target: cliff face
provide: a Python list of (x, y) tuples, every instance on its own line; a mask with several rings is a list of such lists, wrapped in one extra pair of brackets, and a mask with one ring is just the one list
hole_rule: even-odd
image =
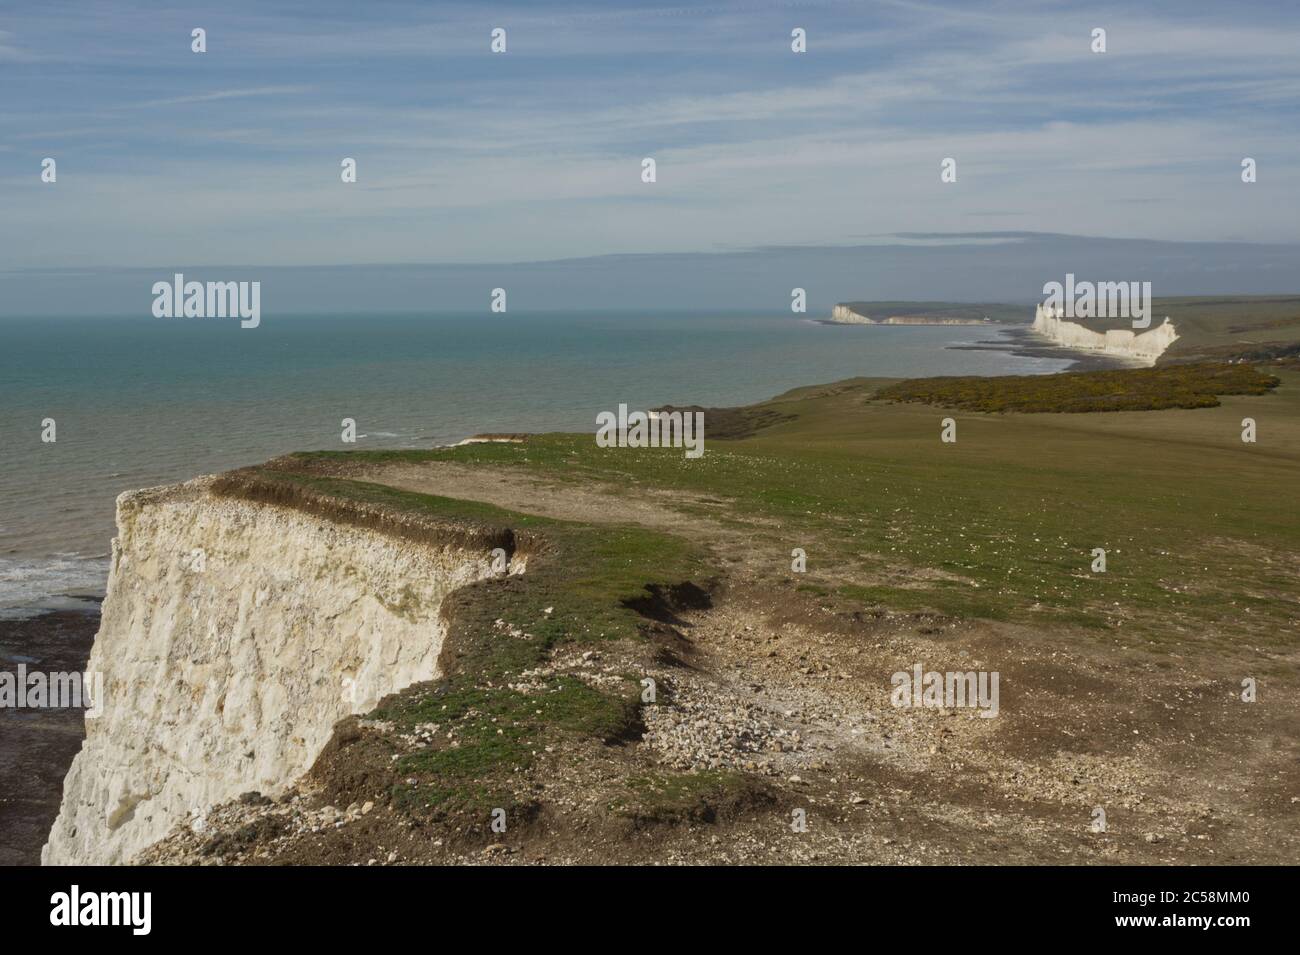
[[(449, 591), (491, 574), (491, 550), (465, 543), (416, 542), (283, 507), (213, 495), (209, 478), (178, 486), (123, 494), (118, 501), (118, 528), (102, 621), (87, 669), (104, 674), (104, 713), (87, 721), (87, 737), (66, 778), (61, 809), (41, 858), (47, 864), (126, 862), (178, 823), (251, 789), (273, 796), (312, 765), (339, 718), (370, 710), (382, 696), (434, 676), (445, 630), (439, 607)], [(522, 570), (522, 558), (514, 558), (510, 570)]]
[(1033, 331), (1065, 347), (1076, 349), (1091, 350), (1153, 364), (1178, 337), (1174, 325), (1166, 319), (1159, 327), (1139, 332), (1129, 329), (1094, 330), (1062, 318), (1040, 304), (1037, 308), (1032, 326)]
[(858, 324), (875, 324), (870, 318), (859, 314), (843, 304), (838, 304), (833, 307), (832, 314), (832, 321), (841, 323)]

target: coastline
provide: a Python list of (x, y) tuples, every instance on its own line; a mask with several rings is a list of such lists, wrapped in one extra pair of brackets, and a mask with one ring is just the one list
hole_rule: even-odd
[(1056, 343), (1033, 331), (1032, 326), (1021, 326), (1004, 326), (999, 330), (1010, 341), (982, 343), (971, 346), (948, 346), (955, 350), (979, 350), (1004, 351), (1019, 357), (1067, 360), (1073, 362), (1062, 372), (1078, 372), (1148, 367), (1147, 363), (1093, 350), (1075, 349)]
[[(0, 743), (0, 765), (5, 779), (0, 785), (0, 828), (6, 835), (0, 843), (0, 864), (37, 864), (62, 800), (64, 778), (85, 737), (84, 713), (74, 710), (35, 710), (0, 714), (7, 722)], [(70, 672), (84, 670), (99, 624), (102, 593), (90, 594), (82, 590), (34, 602), (20, 612), (0, 618), (0, 667), (12, 670), (19, 662), (38, 663), (45, 670)], [(1136, 364), (1110, 355), (1074, 350), (1051, 342), (1024, 325), (992, 325), (999, 337), (970, 343), (944, 346), (945, 350), (999, 352), (1027, 358), (1071, 360), (1067, 368), (1042, 374), (1130, 367)], [(816, 320), (817, 324), (846, 326), (850, 323)]]
[[(932, 326), (972, 327), (979, 324), (996, 331), (1005, 338), (981, 340), (973, 344), (946, 345), (944, 350), (998, 352), (1026, 358), (1071, 361), (1070, 365), (1062, 369), (1044, 372), (1048, 374), (1147, 367), (1145, 362), (1093, 350), (1077, 349), (1058, 344), (1032, 330), (1032, 326), (1027, 324), (942, 323), (927, 323)], [(817, 324), (830, 327), (849, 328), (872, 327), (888, 323), (860, 323), (819, 319), (811, 319)], [(906, 323), (906, 327), (918, 327), (926, 323)]]
[[(120, 507), (130, 518), (118, 517), (127, 555), (114, 565), (115, 580), (102, 623), (104, 642), (92, 648), (90, 667), (136, 688), (133, 700), (166, 700), (166, 718), (157, 720), (161, 757), (151, 748), (141, 751), (131, 716), (111, 709), (83, 745), (84, 716), (73, 711), (4, 714), (28, 725), (6, 735), (5, 770), (15, 792), (4, 792), (5, 821), (15, 836), (3, 848), (6, 859), (27, 863), (38, 850), (44, 861), (59, 864), (86, 856), (93, 861), (132, 861), (138, 852), (144, 864), (209, 860), (214, 853), (229, 861), (263, 863), (267, 861), (344, 864), (367, 858), (375, 846), (398, 846), (387, 860), (427, 864), (476, 858), (445, 842), (410, 837), (410, 813), (422, 813), (415, 802), (388, 799), (391, 747), (399, 745), (391, 727), (374, 731), (384, 736), (382, 745), (349, 750), (340, 760), (341, 749), (360, 738), (337, 720), (350, 715), (362, 718), (391, 693), (404, 694), (423, 713), (431, 694), (441, 692), (429, 678), (458, 680), (475, 694), (491, 694), (500, 705), (523, 706), (529, 717), (546, 716), (529, 731), (551, 734), (552, 746), (544, 750), (567, 767), (557, 775), (550, 765), (534, 767), (535, 775), (517, 783), (514, 770), (494, 756), (493, 737), (466, 737), (488, 768), (512, 786), (508, 799), (534, 799), (540, 779), (561, 781), (548, 806), (575, 806), (574, 793), (587, 792), (603, 780), (624, 778), (634, 770), (663, 772), (659, 754), (676, 752), (673, 735), (658, 735), (652, 717), (641, 748), (604, 752), (621, 767), (597, 779), (584, 773), (581, 747), (568, 748), (574, 728), (563, 714), (554, 717), (517, 695), (514, 684), (492, 685), (493, 668), (475, 669), (480, 659), (463, 652), (481, 644), (485, 653), (503, 652), (496, 631), (510, 625), (487, 622), (517, 619), (550, 622), (552, 611), (565, 607), (556, 618), (579, 628), (593, 608), (566, 590), (573, 575), (566, 560), (539, 561), (520, 586), (474, 588), (479, 600), (510, 601), (532, 588), (528, 604), (492, 603), (475, 610), (467, 592), (455, 598), (457, 613), (443, 617), (444, 599), (463, 590), (466, 581), (482, 581), (484, 541), (509, 540), (516, 556), (528, 553), (529, 540), (514, 537), (513, 520), (526, 515), (559, 518), (566, 528), (578, 520), (591, 523), (580, 534), (599, 534), (611, 516), (628, 517), (591, 488), (567, 488), (559, 494), (546, 483), (547, 468), (567, 468), (574, 459), (597, 467), (589, 439), (580, 434), (537, 435), (527, 456), (545, 462), (532, 478), (502, 477), (494, 449), (474, 446), (515, 444), (515, 434), (484, 435), (469, 443), (460, 460), (436, 460), (420, 452), (379, 459), (362, 457), (342, 467), (334, 454), (291, 455), (263, 467), (246, 469), (245, 478), (225, 477), (220, 492), (210, 495), (211, 478), (138, 493)], [(726, 569), (731, 580), (717, 594), (751, 593), (771, 602), (755, 614), (731, 595), (717, 602), (697, 600), (672, 612), (690, 613), (698, 632), (725, 635), (711, 646), (731, 654), (736, 664), (753, 665), (773, 658), (754, 655), (750, 641), (724, 636), (736, 632), (738, 619), (763, 634), (787, 633), (780, 621), (791, 602), (806, 601), (810, 610), (830, 598), (820, 583), (813, 592), (789, 580), (790, 593), (771, 594), (771, 582), (760, 562)], [(862, 437), (851, 447), (865, 459), (872, 451), (872, 438), (890, 427), (911, 435), (916, 420), (931, 419), (933, 412), (895, 401), (869, 402), (864, 412), (862, 398), (875, 396), (880, 379), (853, 379), (835, 386), (810, 387), (772, 399), (748, 414), (766, 415), (765, 426), (780, 418), (815, 435), (824, 425), (815, 420), (844, 421), (843, 415), (869, 414), (882, 428), (858, 429)], [(690, 772), (702, 758), (730, 766), (755, 793), (764, 792), (797, 769), (801, 785), (805, 778), (841, 798), (846, 794), (836, 788), (842, 767), (829, 772), (813, 748), (765, 748), (754, 752), (786, 754), (752, 759), (740, 752), (691, 749), (689, 765), (677, 765), (674, 771)], [(971, 593), (982, 582), (975, 578), (974, 585), (954, 593), (942, 585), (931, 588), (918, 612), (900, 610), (913, 591), (895, 584), (874, 600), (892, 620), (907, 621), (918, 647), (935, 634), (928, 622), (936, 610), (958, 621), (969, 640), (987, 640), (989, 629), (1004, 626), (985, 614), (986, 605)], [(684, 509), (662, 508), (663, 500), (654, 501), (641, 519), (654, 521), (641, 529), (637, 547), (656, 547), (659, 540), (680, 537), (715, 554), (751, 534), (714, 519), (703, 526), (688, 509), (701, 493), (711, 493), (708, 474), (698, 488), (666, 487)], [(92, 614), (75, 621), (49, 614), (28, 627), (18, 623), (5, 632), (7, 643), (17, 634), (22, 648), (44, 641), (46, 653), (21, 657), (9, 652), (6, 663), (37, 662), (49, 668), (84, 669), (84, 662), (69, 655), (79, 647), (83, 651), (98, 621)], [(761, 678), (768, 702), (744, 696), (757, 711), (788, 716), (790, 694), (810, 694), (818, 713), (841, 713), (842, 698), (832, 692), (823, 698), (797, 666), (814, 646), (827, 646), (822, 634), (806, 645), (784, 644), (785, 657), (767, 664)], [(681, 710), (694, 723), (704, 711), (714, 720), (739, 705), (726, 696), (706, 697), (717, 692), (717, 675), (703, 677), (697, 686), (685, 664), (674, 663), (657, 675), (715, 708)], [(247, 686), (260, 687), (256, 711), (264, 716), (269, 701), (291, 716), (210, 729), (223, 711), (202, 705), (209, 692), (221, 700), (247, 692)], [(711, 579), (709, 565), (686, 561), (673, 567), (673, 551), (654, 551), (637, 566), (634, 581)], [(889, 672), (898, 662), (887, 649), (879, 658), (833, 657), (832, 672), (848, 674), (840, 679), (864, 683)], [(239, 554), (239, 559), (206, 568), (209, 575), (197, 583), (186, 569), (158, 572), (167, 555), (192, 553), (196, 546), (211, 553)], [(599, 673), (612, 676), (644, 664), (650, 650), (635, 642), (624, 645), (619, 658), (602, 641)], [(198, 782), (168, 773), (177, 753), (195, 752), (195, 739), (219, 739), (222, 745), (205, 750), (204, 777)], [(1025, 447), (1024, 435), (1042, 426), (1026, 414), (1005, 417), (986, 433), (1009, 449)], [(273, 599), (258, 606), (259, 619), (248, 619), (223, 596), (267, 585), (266, 569), (275, 567), (280, 577), (266, 589)], [(450, 771), (438, 755), (458, 746), (426, 753), (418, 744), (419, 757), (437, 756), (435, 763), (400, 768), (411, 789), (432, 785)], [(347, 641), (367, 631), (392, 640), (380, 663), (365, 659), (358, 663)], [(657, 619), (627, 603), (627, 585), (615, 578), (607, 597), (640, 616), (626, 621), (628, 639), (647, 639), (640, 618)], [(779, 459), (747, 491), (761, 509), (766, 489), (800, 473)], [(1054, 669), (1058, 644), (1044, 645), (1029, 657), (1015, 661), (1018, 668), (1042, 667), (1039, 679), (1058, 679), (1061, 671)], [(565, 851), (573, 861), (591, 861), (570, 843), (553, 844), (525, 835), (527, 851), (541, 861)], [(919, 566), (940, 566), (949, 550), (926, 550), (938, 546), (919, 536), (906, 560)], [(839, 632), (842, 614), (851, 613), (856, 634), (864, 606), (851, 598), (836, 610), (822, 607), (828, 632)], [(142, 634), (131, 622), (157, 618), (158, 610), (179, 605), (190, 606), (192, 613), (168, 617), (165, 625)], [(881, 716), (892, 711), (858, 701), (857, 728), (876, 733)], [(561, 540), (592, 567), (608, 562), (603, 549), (581, 544), (585, 537)], [(988, 486), (1001, 489), (1004, 481), (1030, 481), (1035, 476), (1021, 474), (1015, 454), (1002, 454), (1007, 470)], [(443, 661), (446, 646), (454, 649), (445, 659), (446, 671), (393, 668), (393, 648), (399, 660)], [(851, 461), (841, 465), (840, 501), (850, 501), (856, 490), (856, 470)], [(604, 861), (625, 861), (631, 847), (615, 838), (603, 844)], [(828, 731), (818, 716), (798, 723), (800, 738), (815, 738)], [(676, 829), (678, 859), (700, 850), (687, 829)], [(881, 861), (873, 838), (845, 857), (857, 861)], [(310, 633), (317, 646), (339, 653), (322, 660), (316, 650), (280, 637)], [(932, 496), (930, 506), (945, 514), (952, 494), (963, 487), (957, 482)], [(121, 807), (128, 798), (131, 809), (148, 799), (150, 810), (106, 827), (105, 818), (122, 820)], [(160, 680), (156, 665), (162, 645), (179, 669)], [(283, 487), (312, 487), (319, 478), (328, 478), (327, 490), (300, 492), (306, 497), (285, 498)], [(536, 660), (527, 659), (528, 673), (544, 671), (533, 663), (557, 659), (568, 667), (574, 656), (552, 656), (542, 647)], [(800, 513), (776, 512), (782, 523), (769, 529), (775, 535), (806, 519)], [(470, 801), (445, 831), (459, 831), (463, 819), (480, 813), (481, 806)], [(934, 751), (945, 739), (921, 739), (918, 753), (904, 754), (906, 761)], [(784, 454), (798, 461), (804, 441), (787, 434)], [(181, 826), (196, 805), (205, 815), (201, 831)], [(484, 519), (474, 503), (500, 509), (487, 513), (512, 523), (478, 525)], [(161, 780), (141, 798), (125, 787), (141, 780)], [(899, 492), (910, 494), (914, 479), (907, 473), (892, 477)], [(341, 806), (348, 806), (342, 830), (318, 825), (326, 817), (333, 823)], [(429, 507), (449, 507), (440, 524), (426, 524)], [(425, 625), (431, 620), (462, 620), (465, 629), (429, 627)], [(364, 488), (390, 487), (397, 496), (372, 499)], [(332, 689), (345, 678), (354, 697), (337, 698)], [(37, 844), (52, 811), (56, 815), (49, 842)], [(978, 852), (987, 833), (970, 832), (970, 852)], [(986, 581), (997, 580), (999, 566), (977, 568)], [(1074, 592), (1060, 591), (1063, 609), (1079, 599)], [(1036, 795), (1043, 805), (1057, 804), (1053, 790)], [(61, 800), (52, 776), (66, 770)], [(1080, 660), (1076, 671), (1086, 680), (1094, 667)], [(359, 490), (362, 496), (332, 491), (336, 483)], [(411, 593), (409, 587), (415, 581), (430, 583), (427, 592)], [(837, 749), (850, 767), (855, 746)], [(379, 814), (360, 824), (366, 802)], [(1093, 447), (1075, 450), (1083, 461), (1095, 457)], [(1156, 596), (1148, 607), (1158, 617), (1164, 606)], [(1054, 858), (1059, 846), (1042, 846), (1043, 858)], [(1048, 777), (1060, 785), (1077, 770), (1067, 767), (1066, 775)], [(756, 853), (781, 851), (771, 844), (756, 844)], [(604, 796), (641, 799), (612, 788)], [(1129, 422), (1110, 415), (1104, 423), (1127, 427)], [(596, 667), (594, 654), (572, 665)], [(318, 619), (330, 622), (324, 634), (310, 622)], [(557, 682), (549, 692), (568, 692), (569, 683)], [(930, 473), (943, 481), (946, 467), (940, 464)], [(945, 740), (957, 752), (967, 740)], [(80, 640), (69, 640), (69, 628), (79, 627)], [(970, 808), (960, 797), (952, 802), (956, 810)], [(1149, 839), (1136, 850), (1149, 853), (1153, 844)], [(358, 766), (366, 788), (356, 789)], [(114, 854), (94, 855), (110, 843)], [(777, 540), (769, 538), (758, 549), (770, 549)], [(286, 703), (280, 691), (299, 694)], [(1261, 845), (1273, 837), (1265, 831), (1259, 837)], [(300, 505), (282, 513), (287, 500)], [(471, 535), (469, 550), (462, 547), (465, 534)], [(1073, 638), (1069, 631), (1057, 635), (1064, 642)], [(260, 507), (274, 507), (275, 511), (249, 513)], [(453, 537), (436, 536), (445, 527)], [(894, 726), (886, 738), (901, 735)], [(740, 760), (739, 769), (725, 760)], [(239, 626), (230, 623), (240, 613)]]
[[(495, 355), (499, 342), (478, 323), (453, 317), (424, 327), (401, 321), (377, 325), (379, 355), (393, 355), (395, 374), (363, 401), (346, 395), (346, 374), (321, 383), (319, 396), (303, 379), (287, 385), (271, 366), (252, 361), (247, 382), (224, 379), (213, 387), (246, 394), (251, 402), (241, 418), (248, 435), (198, 444), (192, 440), (208, 414), (225, 415), (229, 410), (176, 382), (181, 410), (168, 412), (149, 397), (117, 396), (113, 382), (90, 375), (86, 395), (67, 411), (76, 438), (22, 458), (0, 483), (0, 497), (10, 502), (5, 553), (0, 556), (0, 617), (34, 617), (47, 610), (78, 609), (79, 603), (57, 595), (93, 593), (102, 598), (112, 535), (112, 499), (119, 493), (261, 462), (290, 449), (333, 447), (384, 450), (452, 444), (478, 432), (582, 431), (597, 410), (623, 399), (647, 409), (669, 403), (719, 407), (746, 406), (799, 386), (861, 375), (892, 376), (1035, 374), (1064, 368), (1063, 354), (1049, 355), (1046, 363), (1002, 353), (968, 354), (944, 346), (1000, 337), (995, 328), (902, 326), (874, 335), (819, 334), (811, 319), (792, 321), (788, 316), (703, 316), (699, 319), (661, 316), (630, 340), (624, 318), (539, 324), (520, 320), (508, 328), (522, 350), (547, 359), (527, 368), (507, 361), (502, 372), (510, 388), (485, 388), (474, 371)], [(104, 329), (72, 326), (60, 343), (72, 353), (108, 355), (104, 368), (128, 369), (124, 356), (159, 347), (143, 333), (113, 326), (108, 341)], [(325, 361), (353, 324), (340, 319), (276, 329), (313, 361)], [(439, 357), (406, 364), (399, 356), (448, 334), (466, 338), (468, 349), (453, 362)], [(316, 402), (336, 406), (355, 417), (359, 425), (356, 445), (339, 444), (339, 433), (311, 409)], [(134, 441), (129, 454), (112, 435), (130, 433), (123, 408), (160, 424)], [(748, 373), (746, 359), (780, 354), (783, 361), (759, 377)], [(170, 366), (188, 370), (197, 351), (163, 348)], [(24, 436), (0, 426), (0, 437), (15, 444)], [(701, 354), (685, 345), (697, 333), (704, 335)], [(624, 354), (627, 360), (604, 369), (609, 354)], [(38, 370), (47, 359), (43, 353), (26, 356)], [(556, 342), (586, 342), (577, 353)], [(595, 368), (591, 375), (569, 373), (579, 366)], [(520, 394), (549, 396), (521, 404)], [(105, 402), (90, 399), (91, 393), (116, 396)]]
[[(1202, 439), (1166, 464), (1166, 447), (1135, 444), (1136, 466), (1104, 455), (1116, 435), (1141, 435), (1147, 416), (1106, 415), (1085, 420), (1063, 450), (1065, 494), (1029, 529), (1017, 509), (995, 510), (990, 532), (1013, 546), (970, 564), (962, 586), (926, 574), (964, 558), (964, 543), (927, 532), (959, 502), (1032, 495), (1042, 472), (1023, 467), (1023, 449), (1060, 425), (1026, 413), (962, 422), (993, 452), (978, 484), (944, 460), (880, 470), (882, 509), (903, 498), (924, 517), (851, 540), (837, 535), (836, 516), (859, 498), (861, 469), (881, 444), (933, 423), (934, 407), (877, 398), (881, 379), (854, 379), (782, 395), (741, 413), (764, 428), (771, 459), (718, 449), (745, 477), (720, 481), (714, 467), (664, 473), (650, 455), (605, 456), (582, 434), (533, 435), (524, 444), (473, 442), (454, 454), (293, 455), (224, 479), (216, 494), (157, 489), (124, 510), (124, 547), (91, 666), (128, 685), (158, 729), (142, 749), (131, 714), (110, 709), (73, 762), (45, 860), (337, 864), (470, 862), (504, 851), (521, 861), (628, 862), (640, 851), (624, 813), (655, 822), (668, 861), (726, 861), (717, 844), (744, 845), (747, 861), (779, 861), (789, 846), (771, 841), (768, 800), (808, 794), (824, 804), (842, 803), (871, 784), (878, 765), (905, 784), (900, 805), (941, 795), (948, 819), (987, 818), (985, 809), (1023, 791), (1025, 761), (1035, 766), (1030, 819), (1064, 819), (1048, 831), (1019, 814), (1005, 819), (1002, 837), (1025, 839), (1025, 858), (1055, 860), (1147, 860), (1184, 848), (1212, 861), (1213, 850), (1169, 822), (1171, 806), (1158, 800), (1113, 847), (1062, 839), (1076, 831), (1080, 784), (1090, 802), (1121, 785), (1160, 795), (1163, 779), (1185, 779), (1180, 750), (1172, 747), (1133, 765), (1127, 723), (1146, 652), (1079, 641), (1078, 617), (1129, 633), (1165, 633), (1169, 599), (1152, 585), (1121, 618), (1093, 604), (1094, 587), (1070, 587), (1076, 565), (1054, 559), (1059, 539), (1082, 539), (1095, 523), (1074, 504), (1092, 476), (1080, 463), (1103, 460), (1123, 502), (1137, 501), (1155, 465), (1175, 474), (1207, 455), (1226, 463), (1198, 501), (1215, 502), (1240, 479), (1239, 453), (1214, 445), (1214, 435), (1238, 408), (1167, 416)], [(889, 674), (954, 646), (980, 648), (980, 669), (1008, 668), (1019, 687), (1064, 687), (1041, 707), (1008, 710), (998, 728), (1011, 737), (1057, 714), (1056, 699), (1079, 700), (1071, 717), (1117, 727), (1094, 763), (1060, 765), (1056, 738), (1027, 753), (980, 746), (978, 720), (922, 720), (887, 703)], [(352, 657), (344, 642), (360, 631), (391, 637), (399, 658), (427, 647), (443, 664), (435, 682), (396, 680), (400, 699), (375, 717), (368, 679), (393, 675), (390, 652), (378, 667)], [(475, 557), (436, 529), (462, 534), (484, 519), (480, 532), (542, 557), (514, 580), (457, 588)], [(860, 813), (855, 843), (833, 833), (812, 848), (822, 857), (860, 862), (905, 862), (935, 847), (922, 841), (882, 850), (881, 837), (919, 839), (908, 821), (884, 830)], [(719, 842), (701, 844), (692, 817), (624, 782), (650, 774), (675, 786), (694, 785), (703, 769), (728, 774), (692, 799), (717, 814)], [(1161, 716), (1190, 689), (1239, 673), (1242, 663), (1189, 640), (1175, 684), (1135, 720)], [(834, 508), (806, 509), (796, 492), (820, 450), (806, 439), (835, 429), (846, 453), (821, 489)], [(502, 851), (489, 836), (458, 842), (491, 805), (547, 814)], [(809, 578), (774, 579), (768, 558), (792, 538), (825, 541), (824, 567)], [(662, 709), (625, 710), (618, 691), (641, 668), (674, 692)], [(831, 591), (853, 552), (883, 553), (899, 548), (882, 587), (876, 568), (855, 569), (848, 586), (879, 587), (866, 598)], [(1268, 860), (1285, 816), (1267, 803), (1251, 808), (1246, 851)], [(989, 830), (957, 823), (938, 836), (953, 859), (980, 859)], [(1051, 570), (1040, 592), (992, 590), (1026, 553)], [(1236, 717), (1209, 762), (1231, 761), (1257, 724), (1252, 710)], [(1268, 494), (1272, 463), (1247, 472), (1263, 525), (1285, 512)], [(201, 581), (167, 559), (197, 548), (238, 558), (209, 565)], [(738, 749), (688, 732), (700, 723), (739, 727), (756, 748)], [(448, 734), (429, 739), (409, 730), (463, 695), (475, 708), (437, 722)], [(504, 751), (485, 712), (523, 723), (527, 750)], [(1176, 737), (1225, 712), (1211, 701), (1182, 709)], [(1236, 793), (1183, 796), (1177, 814), (1208, 803), (1231, 820)], [(1277, 771), (1282, 754), (1252, 763), (1241, 785), (1252, 790)], [(202, 751), (201, 780), (174, 778), (175, 755)], [(264, 718), (227, 724), (211, 701), (230, 699)], [(1176, 559), (1136, 561), (1142, 584), (1167, 578)], [(1251, 585), (1276, 557), (1266, 551), (1228, 582)], [(258, 589), (269, 597), (246, 614), (225, 596)], [(144, 633), (132, 624), (176, 605), (190, 608)], [(670, 613), (691, 626), (691, 641), (654, 627)], [(529, 638), (551, 625), (573, 638), (553, 648)], [(1140, 526), (1151, 504), (1116, 514), (1114, 527)], [(1208, 510), (1161, 498), (1153, 503), (1175, 517)], [(1189, 633), (1204, 616), (1192, 599), (1177, 609)], [(1284, 605), (1242, 635), (1275, 633)], [(576, 463), (592, 476), (577, 485), (552, 483)], [(363, 696), (343, 701), (326, 692), (346, 678)], [(540, 693), (574, 695), (558, 710), (534, 705)], [(973, 774), (996, 781), (994, 793), (958, 785)], [(755, 559), (727, 564), (714, 557), (749, 546)], [(872, 770), (861, 764), (863, 738), (895, 744), (872, 748)], [(661, 651), (695, 642), (708, 651), (689, 658)], [(176, 670), (159, 676), (155, 663), (164, 642)], [(264, 717), (282, 693), (293, 694), (281, 719)], [(538, 527), (538, 549), (507, 528)], [(358, 718), (324, 734), (341, 706)], [(618, 545), (619, 577), (600, 578)], [(1097, 673), (1115, 674), (1106, 694), (1095, 693)], [(415, 581), (438, 582), (427, 592), (407, 593)], [(600, 617), (602, 605), (622, 607), (627, 615)], [(573, 581), (600, 580), (597, 597)], [(679, 603), (645, 601), (667, 589)], [(627, 467), (646, 482), (629, 490)], [(1170, 551), (1167, 532), (1151, 548)], [(700, 500), (717, 507), (702, 521)], [(1286, 546), (1283, 527), (1268, 546)]]

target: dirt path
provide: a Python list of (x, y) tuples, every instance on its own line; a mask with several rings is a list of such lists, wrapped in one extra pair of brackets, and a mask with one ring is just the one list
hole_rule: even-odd
[(700, 534), (721, 535), (727, 532), (716, 523), (680, 512), (671, 505), (703, 500), (678, 493), (670, 495), (648, 491), (637, 496), (619, 494), (613, 489), (605, 490), (593, 483), (577, 485), (546, 481), (542, 478), (505, 469), (493, 470), (447, 462), (390, 465), (358, 472), (352, 477), (410, 491), (475, 501), (521, 512), (563, 520), (597, 523), (626, 523), (698, 538)]
[(735, 520), (735, 514), (726, 502), (687, 493), (640, 488), (634, 496), (590, 481), (580, 485), (557, 482), (505, 469), (492, 470), (444, 462), (390, 465), (357, 473), (352, 477), (414, 492), (470, 500), (547, 518), (597, 524), (630, 524), (677, 535), (709, 549), (730, 574), (749, 577), (772, 571), (773, 555), (787, 553), (773, 523), (752, 517), (742, 519), (745, 526), (740, 528), (703, 516), (699, 511), (715, 510)]

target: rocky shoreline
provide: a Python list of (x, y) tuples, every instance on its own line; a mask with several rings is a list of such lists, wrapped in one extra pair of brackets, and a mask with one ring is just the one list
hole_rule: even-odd
[(1002, 339), (982, 341), (972, 345), (954, 345), (949, 347), (954, 350), (991, 351), (1007, 352), (1018, 357), (1043, 358), (1072, 361), (1063, 372), (1078, 372), (1117, 369), (1136, 367), (1145, 367), (1147, 363), (1096, 351), (1072, 349), (1055, 343), (1034, 332), (1029, 326), (1001, 327)]
[[(1072, 361), (1062, 372), (1076, 372), (1144, 367), (1148, 364), (1144, 362), (1094, 350), (1074, 349), (1054, 342), (1037, 333), (1029, 325), (995, 325), (1003, 338), (982, 340), (977, 343), (945, 346), (950, 350), (967, 351), (988, 351), (1008, 353), (1018, 357), (1041, 358)], [(859, 326), (864, 323), (856, 323), (818, 319), (817, 324), (845, 328)]]
[[(41, 849), (58, 813), (66, 774), (85, 737), (84, 710), (71, 708), (23, 709), (0, 708), (0, 865), (39, 865)], [(0, 670), (15, 673), (19, 664), (49, 672), (84, 672), (100, 620), (98, 607), (92, 610), (58, 610), (19, 620), (0, 620)]]

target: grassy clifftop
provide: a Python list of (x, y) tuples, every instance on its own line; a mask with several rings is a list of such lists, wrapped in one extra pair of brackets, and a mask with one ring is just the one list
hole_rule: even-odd
[[(836, 575), (869, 580), (873, 601), (959, 614), (1034, 621), (1066, 618), (1105, 629), (1120, 618), (1162, 634), (1233, 621), (1272, 643), (1300, 617), (1300, 606), (1282, 581), (1293, 581), (1300, 542), (1300, 374), (1284, 370), (1269, 376), (1245, 366), (1216, 366), (997, 379), (855, 380), (801, 389), (745, 410), (758, 430), (735, 429), (738, 440), (711, 440), (706, 412), (706, 454), (694, 461), (671, 449), (607, 449), (584, 435), (537, 435), (522, 444), (487, 444), (412, 452), (323, 453), (302, 458), (304, 463), (453, 464), (542, 476), (563, 486), (599, 486), (631, 498), (650, 492), (680, 496), (672, 508), (721, 522), (763, 521), (781, 529), (770, 556), (773, 575), (786, 580), (789, 549), (816, 541), (820, 567), (836, 567)], [(1125, 552), (1121, 570), (1090, 576), (1086, 556), (1094, 546)], [(957, 442), (939, 441), (945, 402), (957, 406)], [(1100, 415), (1071, 413), (1097, 405), (1152, 409)], [(1258, 442), (1242, 443), (1242, 418), (1257, 419)], [(1192, 587), (1183, 585), (1192, 564), (1205, 569)]]
[[(440, 680), (407, 688), (361, 719), (344, 720), (302, 786), (275, 803), (252, 796), (212, 813), (208, 834), (181, 831), (152, 858), (175, 861), (178, 851), (230, 862), (725, 861), (986, 862), (991, 841), (1002, 847), (995, 861), (1294, 861), (1296, 646), (1300, 615), (1300, 373), (1282, 369), (1232, 393), (1211, 373), (1216, 405), (1099, 415), (948, 410), (924, 402), (947, 396), (942, 383), (859, 379), (800, 389), (725, 416), (699, 460), (674, 449), (598, 448), (590, 434), (535, 434), (522, 441), (411, 451), (295, 454), (229, 480), (229, 493), (437, 541), (436, 526), (475, 547), (510, 541), (529, 555), (526, 573), (471, 584), (448, 597)], [(891, 706), (891, 674), (917, 665), (1000, 671), (1005, 692), (999, 718)], [(1172, 380), (1144, 369), (1103, 378), (1111, 389)], [(1263, 681), (1260, 705), (1237, 702), (1243, 673)], [(1095, 835), (1087, 824), (1094, 806), (1106, 806), (1113, 832)], [(942, 418), (956, 418), (956, 442), (941, 441)], [(1241, 441), (1243, 417), (1257, 421), (1257, 442)], [(992, 382), (993, 393), (1020, 394), (1021, 382)], [(790, 827), (795, 809), (811, 820), (807, 832)]]

